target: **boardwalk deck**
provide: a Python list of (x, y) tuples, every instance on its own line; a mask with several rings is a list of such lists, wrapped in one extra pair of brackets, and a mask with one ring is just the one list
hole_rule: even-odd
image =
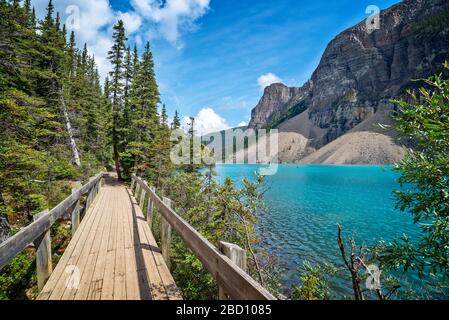
[(102, 299), (127, 300), (177, 300), (182, 298), (166, 264), (143, 214), (131, 192), (112, 175), (106, 175), (105, 184), (90, 207), (62, 257), (45, 286), (39, 295), (38, 299), (62, 300), (81, 299), (98, 300)]

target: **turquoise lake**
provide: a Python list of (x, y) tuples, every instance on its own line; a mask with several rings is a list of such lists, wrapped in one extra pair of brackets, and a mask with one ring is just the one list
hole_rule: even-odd
[[(398, 174), (388, 166), (337, 166), (315, 165), (280, 165), (277, 174), (266, 177), (265, 181), (269, 189), (265, 195), (266, 212), (261, 215), (258, 231), (262, 239), (262, 246), (272, 253), (279, 257), (280, 267), (283, 275), (282, 280), (284, 287), (288, 288), (299, 281), (298, 269), (302, 267), (304, 259), (314, 263), (330, 262), (343, 265), (337, 243), (337, 224), (342, 224), (344, 237), (354, 237), (358, 244), (370, 245), (382, 239), (387, 240), (397, 239), (405, 233), (413, 237), (418, 232), (417, 227), (413, 225), (411, 215), (395, 209), (393, 190), (401, 188), (397, 182)], [(229, 176), (239, 186), (243, 177), (252, 178), (259, 165), (220, 165), (215, 168), (219, 181)], [(334, 277), (331, 283), (332, 294), (334, 298), (352, 297), (349, 274)], [(409, 285), (418, 286), (421, 281), (410, 275), (403, 280)]]

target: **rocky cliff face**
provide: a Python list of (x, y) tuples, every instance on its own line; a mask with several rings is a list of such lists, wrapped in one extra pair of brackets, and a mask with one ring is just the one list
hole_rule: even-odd
[[(406, 0), (380, 13), (380, 30), (369, 31), (364, 21), (338, 35), (328, 46), (317, 68), (308, 82), (301, 88), (289, 88), (277, 84), (266, 88), (264, 96), (252, 112), (251, 128), (272, 127), (273, 123), (277, 126), (283, 122), (307, 111), (309, 122), (319, 130), (320, 134), (311, 138), (308, 145), (316, 149), (330, 143), (373, 115), (380, 110), (386, 111), (394, 106), (388, 100), (402, 96), (412, 84), (412, 80), (426, 77), (442, 70), (442, 63), (449, 58), (449, 0)], [(280, 90), (283, 94), (274, 94)], [(277, 119), (282, 121), (271, 121)]]
[(259, 103), (252, 111), (252, 116), (250, 126), (252, 128), (259, 128), (268, 125), (276, 120), (276, 115), (280, 116), (289, 110), (293, 106), (292, 103), (295, 100), (299, 100), (304, 99), (309, 92), (308, 88), (305, 86), (302, 88), (296, 88), (294, 87), (290, 88), (280, 83), (276, 83), (265, 88), (264, 93)]

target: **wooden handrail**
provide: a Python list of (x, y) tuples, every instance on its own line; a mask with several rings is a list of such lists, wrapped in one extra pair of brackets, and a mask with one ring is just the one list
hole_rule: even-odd
[(159, 213), (178, 234), (183, 240), (185, 244), (203, 264), (204, 266), (232, 299), (239, 300), (275, 300), (276, 298), (272, 295), (263, 287), (222, 253), (170, 207), (164, 203), (155, 192), (154, 189), (149, 186), (140, 178), (133, 174), (132, 178), (139, 189), (144, 191), (148, 194), (153, 206), (157, 208)]
[(79, 189), (74, 191), (73, 193), (51, 210), (43, 214), (36, 220), (5, 241), (0, 244), (0, 270), (6, 265), (18, 254), (39, 238), (50, 229), (53, 224), (70, 210), (71, 210), (74, 205), (78, 203), (79, 199), (85, 194), (95, 190), (98, 184), (101, 180), (104, 174), (105, 173), (101, 173), (90, 179), (88, 183), (83, 186)]

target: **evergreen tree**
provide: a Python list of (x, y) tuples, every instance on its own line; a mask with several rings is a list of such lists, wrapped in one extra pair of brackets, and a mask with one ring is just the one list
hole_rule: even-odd
[(155, 77), (153, 57), (148, 43), (145, 48), (141, 62), (137, 58), (137, 50), (134, 48), (133, 59), (133, 77), (129, 95), (130, 108), (131, 112), (130, 121), (129, 140), (126, 148), (122, 153), (122, 164), (126, 173), (127, 177), (132, 170), (143, 173), (148, 166), (154, 165), (151, 161), (155, 152), (153, 146), (157, 138), (160, 121), (157, 110), (157, 106), (159, 102), (159, 93)]
[(168, 117), (165, 104), (162, 105), (161, 116), (161, 125), (167, 125), (168, 119)]
[(126, 50), (125, 43), (127, 39), (125, 33), (124, 25), (122, 20), (119, 20), (112, 30), (114, 30), (113, 35), (114, 45), (108, 53), (108, 57), (114, 69), (110, 73), (111, 79), (110, 88), (113, 118), (112, 131), (112, 140), (115, 165), (117, 174), (120, 180), (122, 178), (120, 164), (120, 159), (119, 155), (120, 151), (120, 145), (119, 126), (121, 114), (123, 106), (123, 96), (124, 86), (123, 82), (124, 76), (124, 55)]
[(172, 124), (172, 126), (171, 126), (173, 130), (179, 129), (181, 125), (180, 118), (177, 110), (176, 109)]
[(69, 64), (70, 62), (69, 71), (69, 76), (71, 77), (75, 76), (74, 75), (76, 64), (76, 49), (75, 36), (74, 31), (72, 31), (70, 37), (68, 48), (69, 48)]
[(36, 19), (36, 12), (34, 7), (33, 6), (31, 17), (31, 25), (32, 29), (36, 29), (37, 20)]

